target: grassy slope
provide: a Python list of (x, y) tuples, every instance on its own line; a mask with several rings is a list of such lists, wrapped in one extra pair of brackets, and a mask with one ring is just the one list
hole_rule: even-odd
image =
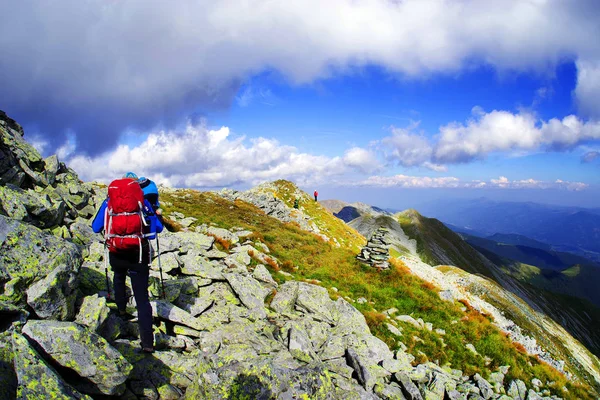
[(477, 251), (470, 246), (456, 234), (437, 219), (429, 218), (424, 217), (414, 210), (407, 210), (399, 213), (395, 216), (401, 224), (402, 228), (408, 236), (417, 240), (417, 252), (423, 261), (431, 265), (455, 265), (468, 272), (493, 277), (492, 273)]
[[(171, 205), (165, 207), (166, 215), (173, 210), (198, 218), (197, 224), (211, 223), (224, 228), (241, 227), (255, 232), (254, 238), (267, 244), (281, 264), (268, 266), (272, 272), (280, 268), (290, 273), (298, 280), (318, 280), (322, 286), (329, 288), (332, 297), (342, 296), (352, 298), (365, 297), (373, 304), (354, 304), (365, 316), (374, 334), (386, 342), (393, 349), (400, 345), (386, 327), (386, 317), (381, 311), (394, 307), (398, 309), (400, 314), (410, 314), (447, 331), (444, 336), (425, 330), (417, 330), (409, 325), (402, 325), (405, 334), (401, 339), (419, 362), (431, 360), (460, 369), (469, 374), (478, 372), (486, 376), (499, 365), (512, 365), (507, 379), (518, 378), (528, 382), (535, 376), (545, 381), (554, 382), (555, 394), (564, 395), (560, 389), (563, 385), (569, 386), (571, 398), (589, 398), (588, 388), (566, 382), (564, 376), (536, 359), (525, 354), (518, 348), (485, 317), (472, 310), (462, 311), (462, 305), (457, 303), (452, 304), (441, 300), (434, 287), (410, 274), (401, 263), (394, 263), (392, 270), (380, 272), (360, 264), (355, 259), (358, 247), (366, 243), (363, 238), (313, 201), (302, 201), (301, 205), (325, 234), (337, 238), (342, 245), (338, 247), (313, 234), (303, 231), (293, 224), (285, 224), (267, 216), (254, 206), (241, 201), (231, 202), (211, 193), (185, 190), (161, 195), (161, 202)], [(284, 181), (277, 181), (277, 187), (282, 190), (277, 195), (289, 205), (293, 204), (294, 185)], [(476, 358), (464, 347), (464, 343), (472, 343), (481, 354), (492, 359), (491, 364), (485, 365), (483, 358)], [(274, 272), (274, 277), (280, 281), (287, 278)]]
[[(504, 288), (527, 300), (530, 306), (541, 311), (559, 323), (576, 338), (585, 344), (596, 355), (599, 351), (600, 335), (597, 331), (600, 327), (600, 310), (587, 301), (561, 293), (554, 293), (547, 290), (551, 285), (540, 288), (535, 283), (546, 279), (539, 268), (505, 259), (483, 248), (473, 248), (461, 239), (459, 235), (447, 228), (438, 220), (424, 217), (414, 210), (408, 210), (396, 215), (406, 233), (412, 238), (416, 238), (418, 252), (424, 261), (434, 265), (447, 263), (451, 265), (455, 265), (468, 272), (480, 274), (500, 283), (507, 283)], [(546, 347), (553, 347), (557, 349), (557, 354), (566, 354), (559, 346), (544, 339), (543, 335), (535, 334), (533, 326), (530, 333), (542, 343), (546, 342)], [(577, 269), (564, 270), (564, 274), (576, 275)], [(483, 262), (478, 251), (496, 266)], [(522, 325), (527, 325), (527, 321), (522, 321), (515, 313), (514, 318)], [(549, 271), (555, 274), (564, 275), (560, 272)], [(505, 304), (499, 304), (500, 308), (504, 309)], [(499, 280), (501, 273), (505, 275)]]

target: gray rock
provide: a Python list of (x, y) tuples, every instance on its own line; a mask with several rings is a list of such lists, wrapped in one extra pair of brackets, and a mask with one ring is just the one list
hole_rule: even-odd
[(408, 315), (400, 315), (395, 317), (396, 320), (410, 324), (419, 329), (422, 329), (425, 325), (421, 323), (414, 319), (412, 316)]
[(231, 244), (235, 244), (239, 242), (238, 236), (226, 229), (214, 227), (207, 227), (203, 233), (205, 233), (209, 235), (228, 242)]
[(538, 389), (542, 386), (543, 386), (542, 382), (538, 378), (534, 378), (531, 380), (531, 384), (537, 389)]
[(159, 350), (164, 349), (184, 350), (186, 347), (186, 341), (179, 337), (175, 337), (161, 333), (155, 333), (154, 336), (155, 345), (155, 349)]
[(369, 370), (366, 367), (364, 362), (354, 349), (351, 348), (346, 351), (346, 360), (348, 365), (353, 368), (356, 374), (358, 382), (368, 391), (372, 391), (375, 381)]
[(483, 378), (478, 374), (475, 374), (474, 379), (480, 389), (481, 395), (485, 400), (492, 398), (493, 395), (494, 397), (494, 391), (492, 387), (488, 381)]
[(280, 286), (276, 294), (273, 298), (270, 305), (271, 308), (278, 313), (283, 314), (290, 314), (294, 312), (294, 308), (298, 295), (298, 291), (299, 283), (296, 281), (289, 281)]
[(195, 232), (183, 232), (173, 233), (164, 231), (160, 235), (160, 248), (162, 253), (177, 252), (184, 248), (186, 253), (197, 255), (209, 250), (213, 247), (215, 239), (216, 238)]
[(453, 391), (449, 391), (446, 393), (448, 398), (451, 400), (467, 400), (467, 394), (463, 393), (460, 393), (460, 392), (456, 390), (451, 390)]
[(66, 399), (93, 399), (80, 393), (64, 381), (60, 375), (51, 367), (42, 358), (35, 349), (33, 349), (26, 339), (19, 334), (15, 333), (12, 336), (12, 344), (14, 355), (14, 368), (18, 384), (18, 387), (14, 398), (31, 399), (57, 399), (61, 398)]
[(382, 384), (384, 385), (379, 384), (375, 385), (374, 391), (380, 398), (388, 400), (404, 400), (406, 399), (404, 395), (400, 386), (396, 383), (391, 383), (389, 384)]
[(85, 297), (82, 304), (79, 312), (77, 315), (75, 322), (86, 326), (93, 332), (98, 332), (107, 319), (110, 311), (106, 304), (106, 298), (97, 295), (95, 296), (91, 296)]
[(58, 265), (47, 277), (38, 281), (28, 288), (26, 292), (27, 296), (27, 302), (33, 309), (38, 317), (45, 319), (50, 318), (52, 319), (63, 320), (73, 319), (75, 313), (75, 309), (77, 278), (77, 270), (75, 265), (71, 264)]
[(78, 271), (81, 261), (81, 253), (75, 244), (67, 242), (30, 225), (0, 215), (0, 251), (2, 258), (0, 265), (0, 280), (5, 282), (3, 291), (0, 295), (0, 299), (4, 299), (16, 304), (25, 304), (26, 288), (37, 281), (46, 277), (56, 268), (61, 265), (66, 265), (68, 271)]
[(532, 389), (529, 389), (527, 396), (527, 400), (541, 400), (543, 399), (542, 396), (537, 393)]
[(527, 395), (527, 390), (526, 386), (524, 382), (520, 380), (514, 380), (510, 382), (507, 394), (517, 400), (525, 400)]
[(60, 164), (57, 155), (53, 155), (43, 160), (45, 165), (44, 172), (46, 181), (48, 185), (53, 185), (54, 181), (55, 183), (56, 176), (59, 170)]
[[(162, 253), (162, 248), (161, 250), (160, 261), (161, 267), (163, 271), (163, 274), (168, 274), (172, 271), (177, 269), (181, 266), (178, 258), (175, 253), (171, 252), (172, 253)], [(158, 256), (152, 261), (152, 267), (155, 271), (159, 269)]]
[(278, 286), (277, 282), (273, 279), (271, 275), (267, 269), (263, 264), (260, 264), (255, 267), (253, 273), (252, 271), (252, 276), (258, 281), (262, 283), (264, 287), (271, 288), (277, 288)]
[(197, 297), (186, 295), (180, 295), (176, 301), (176, 305), (182, 309), (188, 312), (193, 316), (196, 317), (204, 312), (213, 305), (215, 301), (212, 295), (213, 291), (201, 291), (202, 295)]
[(207, 279), (220, 280), (224, 279), (222, 271), (222, 267), (218, 266), (203, 256), (189, 254), (179, 257), (182, 263), (181, 268), (181, 272), (186, 275), (196, 276)]
[(243, 305), (252, 311), (256, 317), (261, 319), (266, 317), (266, 311), (264, 305), (265, 297), (271, 292), (262, 287), (262, 285), (256, 280), (249, 276), (245, 277), (241, 275), (229, 273), (224, 275), (234, 292), (239, 298)]
[(394, 377), (401, 387), (405, 397), (409, 400), (424, 400), (417, 386), (415, 385), (407, 374), (403, 372), (395, 373)]
[(402, 333), (399, 328), (389, 323), (385, 323), (387, 328), (390, 332), (391, 333), (397, 336), (402, 336)]
[(160, 318), (189, 327), (198, 331), (207, 329), (207, 326), (188, 312), (165, 301), (159, 300), (151, 301), (151, 304), (154, 317)]
[(132, 367), (104, 338), (74, 323), (57, 321), (29, 321), (23, 328), (23, 334), (36, 343), (56, 363), (78, 375), (81, 379), (76, 381), (75, 386), (79, 391), (90, 394), (119, 395), (125, 391), (125, 382)]
[(303, 327), (298, 324), (294, 324), (289, 331), (289, 341), (288, 348), (290, 352), (296, 359), (309, 363), (317, 358), (317, 357), (313, 349), (311, 341)]
[(336, 305), (329, 297), (327, 290), (325, 288), (315, 285), (300, 282), (298, 285), (298, 296), (295, 304), (296, 308), (308, 313), (315, 319), (330, 323), (334, 323), (338, 318), (336, 311)]

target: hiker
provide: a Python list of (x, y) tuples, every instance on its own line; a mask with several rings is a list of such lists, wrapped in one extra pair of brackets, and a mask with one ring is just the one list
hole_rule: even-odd
[(314, 192), (314, 200), (317, 201), (318, 201), (318, 192), (316, 189)]
[(294, 202), (294, 208), (297, 209), (299, 208), (299, 200), (297, 197)]
[(144, 194), (144, 198), (149, 201), (153, 208), (156, 213), (160, 216), (160, 212), (159, 210), (160, 206), (159, 199), (159, 195), (157, 185), (151, 180), (145, 177), (141, 177), (137, 180)]
[(162, 222), (156, 215), (150, 202), (144, 199), (142, 190), (134, 173), (128, 172), (123, 178), (113, 181), (108, 188), (108, 196), (99, 209), (92, 223), (93, 232), (99, 233), (104, 230), (105, 236), (105, 244), (109, 252), (108, 258), (114, 274), (113, 284), (115, 301), (121, 317), (127, 316), (125, 282), (129, 273), (136, 303), (142, 350), (148, 353), (153, 352), (154, 342), (152, 326), (152, 309), (149, 301), (148, 288), (151, 253), (151, 247), (148, 240), (153, 238), (163, 230)]

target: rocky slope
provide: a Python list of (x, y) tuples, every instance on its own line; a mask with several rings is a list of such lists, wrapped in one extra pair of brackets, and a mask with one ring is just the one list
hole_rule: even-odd
[[(281, 264), (259, 233), (242, 228), (195, 224), (186, 214), (173, 216), (192, 228), (160, 235), (161, 260), (166, 298), (159, 298), (162, 287), (155, 256), (151, 276), (157, 352), (150, 354), (140, 353), (133, 297), (129, 305), (134, 319), (121, 318), (107, 299), (105, 255), (100, 236), (92, 233), (89, 224), (96, 208), (107, 194), (101, 186), (81, 183), (75, 173), (53, 157), (44, 160), (23, 138), (23, 132), (16, 123), (0, 113), (0, 370), (0, 399), (74, 398), (229, 399), (255, 398), (390, 399), (491, 399), (533, 399), (550, 396), (551, 383), (534, 379), (529, 382), (505, 379), (512, 367), (500, 366), (486, 379), (429, 362), (419, 363), (401, 346), (392, 352), (386, 343), (372, 335), (364, 315), (353, 306), (354, 299), (337, 296), (333, 301), (326, 287), (290, 279), (289, 274), (276, 272)], [(303, 193), (291, 193), (279, 202), (263, 198), (266, 212), (312, 231), (332, 246), (354, 246), (355, 233), (325, 223), (327, 216), (312, 217), (313, 203), (306, 203), (303, 210), (292, 210), (289, 199)], [(223, 194), (232, 197), (231, 209), (244, 202), (244, 193)], [(190, 191), (171, 191), (171, 199), (186, 201)], [(252, 202), (264, 192), (264, 186), (246, 199)], [(396, 324), (388, 323), (393, 328), (403, 337)], [(410, 315), (400, 317), (410, 322)]]

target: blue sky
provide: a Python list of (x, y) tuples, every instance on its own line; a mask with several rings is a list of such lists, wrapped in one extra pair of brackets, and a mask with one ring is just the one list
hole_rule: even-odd
[(158, 1), (89, 2), (63, 1), (64, 7), (53, 7), (46, 1), (34, 0), (24, 3), (7, 2), (0, 5), (1, 13), (15, 16), (0, 28), (0, 84), (0, 107), (25, 127), (27, 137), (46, 155), (56, 153), (86, 180), (107, 181), (130, 169), (170, 186), (210, 189), (224, 187), (245, 188), (268, 180), (290, 179), (309, 191), (318, 188), (322, 197), (365, 202), (391, 208), (418, 207), (418, 202), (447, 197), (488, 197), (497, 199), (596, 206), (600, 187), (600, 42), (600, 8), (594, 0), (573, 2), (545, 0), (497, 1), (402, 0), (352, 0), (270, 2), (225, 0), (221, 2), (184, 0), (174, 5)]

